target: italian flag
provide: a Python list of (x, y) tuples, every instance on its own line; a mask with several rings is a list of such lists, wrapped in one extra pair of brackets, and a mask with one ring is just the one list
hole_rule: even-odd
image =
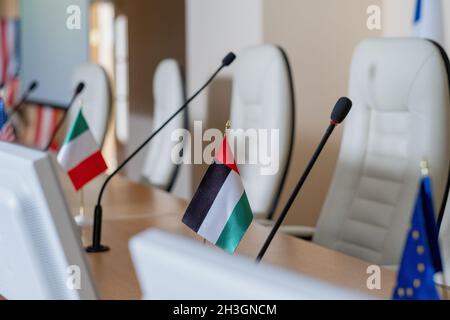
[(215, 161), (208, 169), (200, 185), (187, 209), (182, 221), (195, 232), (205, 239), (219, 247), (230, 253), (234, 253), (245, 233), (249, 227), (253, 219), (253, 214), (246, 195), (238, 169), (226, 137), (225, 137), (220, 148), (217, 150)]
[(99, 175), (107, 170), (107, 166), (102, 155), (98, 145), (89, 129), (88, 125), (80, 109), (79, 113), (75, 121), (70, 129), (62, 147), (57, 157), (59, 163), (68, 174), (76, 190), (80, 190), (83, 186)]

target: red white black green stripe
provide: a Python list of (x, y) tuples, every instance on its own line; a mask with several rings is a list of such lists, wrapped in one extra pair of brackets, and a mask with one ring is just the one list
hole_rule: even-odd
[(235, 251), (245, 233), (252, 222), (253, 216), (242, 182), (241, 178), (226, 137), (216, 155), (216, 161), (208, 169), (183, 218), (183, 222), (194, 231), (207, 240), (212, 243), (231, 253)]
[(93, 179), (107, 170), (107, 166), (104, 160), (99, 147), (93, 136), (83, 115), (81, 109), (67, 136), (57, 158), (59, 163), (68, 174), (74, 186), (77, 191)]

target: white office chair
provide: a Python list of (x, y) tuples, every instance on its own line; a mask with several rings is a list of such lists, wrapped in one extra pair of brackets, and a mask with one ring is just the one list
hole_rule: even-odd
[[(174, 183), (180, 166), (173, 162), (171, 158), (173, 148), (177, 142), (171, 142), (171, 135), (174, 130), (186, 128), (187, 124), (187, 113), (183, 112), (167, 125), (150, 144), (141, 174), (143, 181), (168, 191), (172, 189)], [(153, 83), (154, 107), (154, 113), (153, 128), (155, 129), (164, 123), (186, 100), (184, 82), (179, 64), (176, 60), (171, 59), (167, 59), (160, 62), (155, 72)]]
[[(279, 130), (279, 169), (274, 175), (262, 175), (260, 170), (268, 166), (260, 164), (249, 164), (253, 150), (251, 144), (246, 152), (239, 152), (237, 156), (245, 154), (245, 164), (239, 163), (239, 168), (248, 197), (254, 213), (261, 217), (271, 219), (276, 208), (285, 180), (290, 161), (294, 141), (295, 119), (295, 104), (293, 88), (293, 82), (287, 56), (281, 48), (271, 45), (261, 45), (244, 49), (238, 56), (234, 68), (231, 111), (232, 129), (267, 129), (270, 139), (270, 130), (275, 129)], [(254, 143), (251, 139), (247, 140), (241, 139), (245, 132), (241, 132), (234, 135), (234, 141), (238, 142), (235, 150), (242, 150), (243, 144)], [(269, 149), (272, 147), (269, 140)]]
[(73, 123), (79, 111), (80, 107), (79, 101), (83, 101), (83, 113), (94, 137), (101, 147), (102, 146), (107, 132), (111, 111), (112, 97), (110, 83), (107, 75), (104, 69), (97, 64), (87, 63), (78, 66), (75, 70), (72, 81), (75, 87), (80, 82), (85, 82), (85, 87), (79, 98), (79, 100), (74, 103), (69, 112), (67, 124)]
[[(433, 42), (421, 39), (406, 38), (402, 39), (372, 39), (363, 41), (354, 52), (350, 76), (350, 97), (353, 101), (353, 108), (346, 120), (339, 158), (333, 179), (314, 234), (313, 241), (322, 245), (377, 264), (386, 265), (397, 265), (400, 260), (420, 180), (420, 162), (425, 159), (429, 163), (433, 185), (436, 208), (440, 208), (447, 190), (450, 149), (450, 103), (448, 73), (445, 62), (446, 56)], [(283, 230), (293, 234), (304, 235), (301, 228), (287, 226)]]
[[(441, 206), (437, 223), (439, 231), (439, 239), (442, 258), (445, 276), (443, 277), (435, 277), (436, 282), (444, 285), (450, 286), (450, 201), (449, 186), (448, 184), (444, 197), (443, 205)], [(449, 84), (450, 82), (450, 61), (444, 49), (438, 44), (434, 43), (440, 50), (445, 62), (448, 71), (449, 77)], [(448, 183), (450, 185), (450, 172), (449, 174)]]

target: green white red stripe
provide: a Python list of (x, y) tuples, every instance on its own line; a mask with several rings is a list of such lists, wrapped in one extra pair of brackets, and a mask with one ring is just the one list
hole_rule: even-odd
[(194, 231), (207, 240), (212, 243), (231, 253), (235, 251), (241, 240), (245, 234), (253, 219), (253, 215), (242, 182), (241, 178), (226, 137), (224, 138), (221, 148), (216, 152), (216, 162), (209, 167), (183, 218), (183, 222)]
[(77, 191), (93, 179), (107, 170), (107, 166), (104, 160), (99, 147), (92, 134), (81, 110), (80, 111), (67, 136), (57, 158), (59, 163), (68, 174), (74, 186)]

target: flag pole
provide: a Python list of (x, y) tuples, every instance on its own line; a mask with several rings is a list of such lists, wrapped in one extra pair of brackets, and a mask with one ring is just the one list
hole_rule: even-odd
[(83, 217), (85, 216), (85, 210), (84, 193), (84, 189), (83, 187), (80, 191), (80, 206), (79, 215)]
[[(437, 286), (442, 288), (443, 292), (443, 296), (444, 300), (448, 300), (448, 288), (445, 274), (445, 270), (442, 270), (442, 279), (443, 285), (437, 284)], [(426, 160), (422, 160), (420, 164), (421, 170), (421, 174), (423, 178), (428, 177), (430, 171), (428, 163)]]
[(84, 188), (81, 188), (79, 192), (80, 196), (80, 200), (79, 211), (78, 215), (75, 218), (75, 220), (78, 226), (82, 227), (87, 226), (91, 224), (89, 220), (87, 218), (85, 214), (85, 203)]

